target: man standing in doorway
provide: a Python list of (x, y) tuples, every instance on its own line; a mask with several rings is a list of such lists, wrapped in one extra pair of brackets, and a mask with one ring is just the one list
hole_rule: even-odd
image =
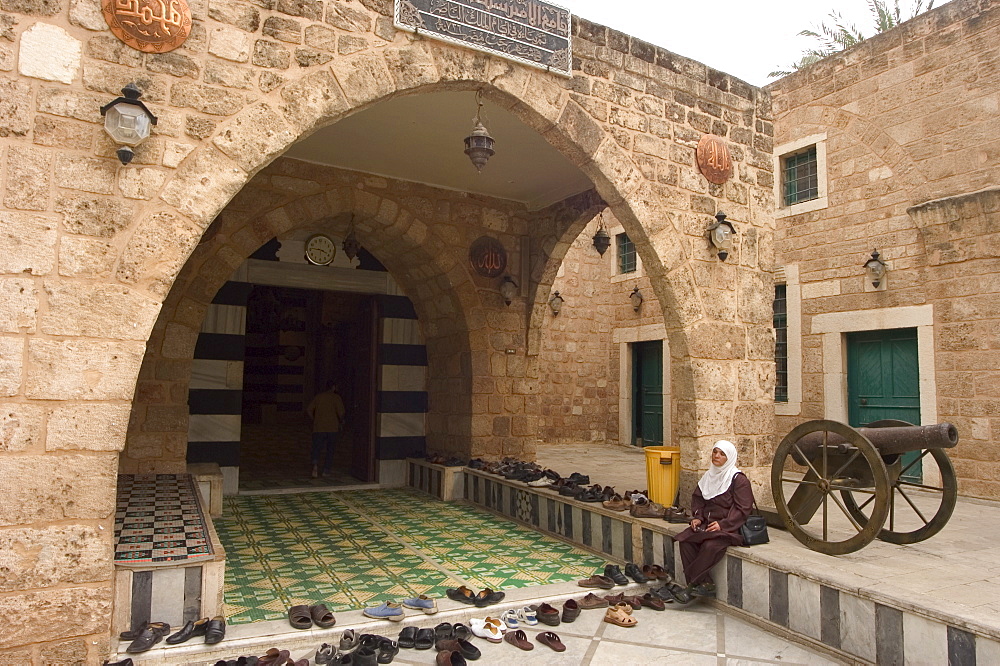
[(317, 478), (320, 473), (320, 461), (324, 447), (326, 452), (322, 474), (327, 477), (332, 471), (335, 445), (339, 437), (345, 413), (345, 406), (334, 382), (327, 383), (327, 389), (315, 396), (308, 406), (306, 411), (313, 423), (311, 459), (312, 463), (312, 477)]

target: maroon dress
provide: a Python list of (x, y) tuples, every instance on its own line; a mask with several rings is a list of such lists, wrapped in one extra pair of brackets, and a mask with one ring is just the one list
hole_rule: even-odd
[(678, 541), (686, 579), (689, 585), (712, 581), (710, 572), (713, 566), (721, 560), (727, 547), (731, 545), (744, 545), (739, 531), (750, 513), (754, 500), (750, 481), (740, 472), (734, 476), (730, 486), (725, 492), (708, 500), (704, 499), (700, 487), (694, 489), (692, 504), (692, 517), (702, 519), (702, 528), (718, 520), (721, 530), (717, 532), (696, 531), (689, 527), (673, 538)]

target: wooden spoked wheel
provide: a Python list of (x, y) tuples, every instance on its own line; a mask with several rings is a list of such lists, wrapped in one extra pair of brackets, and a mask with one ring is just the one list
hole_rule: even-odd
[[(861, 549), (877, 536), (888, 515), (890, 483), (886, 466), (871, 441), (850, 426), (832, 420), (815, 420), (798, 425), (779, 444), (775, 453), (771, 477), (775, 506), (789, 532), (810, 549), (830, 555), (846, 554)], [(865, 521), (858, 520), (841, 498), (845, 490), (868, 502)]]
[[(896, 464), (895, 456), (888, 456), (882, 460), (890, 464), (891, 492), (888, 501), (888, 515), (886, 523), (877, 536), (880, 540), (896, 544), (910, 544), (922, 541), (936, 534), (947, 524), (955, 508), (958, 494), (957, 479), (953, 466), (946, 452), (941, 449), (919, 449), (917, 458), (904, 464), (900, 462), (898, 472), (891, 469), (891, 465)], [(866, 524), (870, 519), (873, 496), (856, 496), (852, 490), (842, 490), (841, 496), (847, 509), (859, 523)], [(917, 482), (905, 479), (908, 472), (929, 456), (934, 460), (940, 472), (940, 481), (932, 484)], [(872, 428), (910, 426), (908, 422), (897, 420), (883, 420), (870, 423), (865, 427)]]

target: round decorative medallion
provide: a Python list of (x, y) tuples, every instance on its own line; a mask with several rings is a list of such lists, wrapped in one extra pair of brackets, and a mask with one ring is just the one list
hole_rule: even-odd
[(732, 161), (728, 147), (720, 137), (706, 133), (701, 139), (697, 147), (696, 156), (699, 169), (708, 181), (715, 184), (723, 184), (731, 178), (733, 170)]
[(128, 46), (146, 53), (164, 53), (175, 49), (182, 45), (187, 38), (192, 28), (191, 12), (186, 0), (101, 0), (102, 12), (106, 22), (115, 36)]
[(474, 270), (483, 277), (496, 278), (505, 271), (507, 264), (507, 255), (503, 246), (498, 240), (488, 236), (482, 236), (472, 243), (470, 250), (470, 262)]

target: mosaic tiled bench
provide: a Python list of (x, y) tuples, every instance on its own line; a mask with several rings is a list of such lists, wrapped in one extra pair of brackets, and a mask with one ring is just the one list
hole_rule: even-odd
[[(726, 557), (712, 572), (718, 588), (717, 601), (741, 615), (810, 644), (865, 663), (892, 664), (1000, 664), (1000, 628), (956, 612), (922, 606), (907, 600), (904, 594), (892, 595), (851, 585), (849, 572), (816, 570), (796, 561), (807, 551), (789, 535), (773, 535), (771, 544), (749, 548), (730, 548)], [(679, 558), (672, 536), (685, 527), (658, 520), (641, 519), (604, 509), (600, 504), (586, 504), (566, 498), (551, 490), (537, 489), (468, 468), (446, 468), (462, 470), (461, 493), (451, 493), (451, 501), (465, 500), (604, 554), (613, 560), (655, 563), (680, 573)], [(410, 485), (442, 499), (441, 478), (435, 477), (433, 466), (419, 460), (410, 460)]]
[[(174, 492), (168, 497), (142, 497), (140, 501), (130, 502), (128, 490), (119, 493), (119, 505), (116, 514), (116, 549), (112, 630), (116, 634), (147, 620), (168, 622), (172, 626), (182, 626), (187, 620), (224, 614), (223, 596), (225, 565), (225, 554), (196, 478), (185, 475), (158, 475), (156, 479), (169, 477), (186, 480), (188, 495), (179, 499)], [(186, 550), (184, 537), (191, 543), (188, 527), (188, 507), (192, 507), (197, 503), (196, 511), (202, 522), (198, 527), (200, 542), (208, 546), (192, 551), (190, 558), (180, 551)], [(140, 536), (128, 538), (132, 532), (146, 532), (160, 534), (159, 539), (178, 539), (177, 543), (157, 542), (139, 543)], [(184, 533), (172, 536), (164, 535), (165, 525), (185, 523)], [(122, 475), (119, 479), (119, 491), (141, 477)], [(162, 516), (165, 508), (181, 509), (176, 515)], [(141, 525), (143, 529), (124, 529)], [(143, 523), (128, 522), (142, 519)], [(147, 549), (136, 553), (135, 548)]]

